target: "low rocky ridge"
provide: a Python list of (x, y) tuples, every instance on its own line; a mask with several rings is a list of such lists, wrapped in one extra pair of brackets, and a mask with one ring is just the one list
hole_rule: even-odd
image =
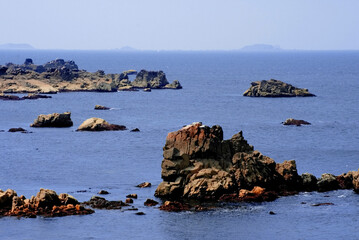
[(7, 93), (51, 93), (73, 91), (96, 91), (101, 92), (122, 91), (130, 91), (139, 88), (172, 89), (182, 89), (181, 84), (176, 80), (171, 83), (168, 82), (165, 74), (161, 71), (151, 71), (141, 70), (137, 75), (136, 78), (132, 83), (129, 79), (128, 75), (136, 74), (134, 70), (113, 74), (107, 74), (102, 70), (92, 73), (85, 70), (80, 70), (74, 61), (65, 61), (62, 59), (57, 59), (41, 65), (35, 65), (31, 59), (26, 59), (24, 63), (20, 65), (9, 63), (4, 66), (0, 65), (0, 92)]
[(44, 98), (52, 98), (51, 96), (36, 94), (29, 94), (26, 96), (21, 97), (14, 95), (4, 94), (0, 94), (0, 100), (8, 100), (12, 101), (27, 100), (32, 100)]
[(0, 190), (0, 216), (32, 217), (41, 216), (52, 217), (74, 215), (81, 215), (90, 214), (94, 212), (93, 210), (84, 208), (75, 198), (70, 195), (64, 193), (57, 195), (55, 191), (47, 189), (40, 189), (36, 196), (32, 196), (30, 199), (26, 199), (22, 194), (20, 198), (14, 190), (9, 189), (5, 191)]
[(273, 79), (269, 79), (271, 80), (264, 80), (260, 81), (252, 82), (250, 88), (244, 92), (243, 96), (258, 97), (310, 97), (315, 96), (315, 95), (309, 92), (308, 89), (301, 88), (297, 88), (290, 84), (285, 83), (281, 81)]
[(180, 200), (194, 200), (202, 202), (215, 201), (228, 201), (232, 202), (249, 201), (271, 201), (280, 196), (294, 194), (300, 191), (326, 191), (338, 189), (353, 189), (359, 192), (359, 170), (336, 176), (329, 174), (324, 174), (318, 179), (308, 172), (298, 176), (295, 160), (291, 160), (279, 163), (255, 150), (243, 137), (242, 131), (238, 133), (228, 140), (223, 140), (223, 132), (221, 127), (217, 125), (211, 127), (205, 126), (200, 123), (194, 123), (176, 131), (168, 134), (163, 151), (162, 171), (161, 176), (163, 180), (155, 191), (155, 196), (160, 197), (165, 200), (171, 200), (159, 209), (174, 211), (180, 210), (178, 206), (184, 206), (183, 210), (189, 209), (188, 204)]
[(76, 131), (114, 131), (127, 130), (126, 126), (122, 125), (112, 124), (109, 123), (103, 119), (99, 118), (92, 118), (85, 120), (78, 128)]
[(71, 119), (71, 114), (70, 112), (66, 112), (64, 113), (54, 113), (45, 115), (43, 114), (39, 115), (34, 121), (35, 122), (29, 126), (31, 127), (69, 127), (73, 126), (73, 123)]

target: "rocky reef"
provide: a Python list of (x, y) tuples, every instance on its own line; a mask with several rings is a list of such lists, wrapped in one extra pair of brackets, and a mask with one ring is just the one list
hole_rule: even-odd
[(315, 95), (309, 92), (308, 89), (301, 88), (297, 88), (292, 85), (278, 80), (272, 79), (268, 80), (264, 80), (260, 81), (252, 82), (250, 88), (244, 92), (243, 96), (258, 97), (310, 97), (315, 96)]
[(27, 217), (34, 218), (37, 216), (55, 217), (60, 216), (77, 215), (81, 215), (90, 214), (94, 212), (93, 210), (84, 208), (73, 196), (64, 193), (57, 195), (55, 191), (47, 189), (40, 189), (36, 196), (32, 196), (30, 199), (26, 199), (23, 195), (19, 196), (17, 194), (14, 190), (10, 189), (4, 191), (0, 190), (0, 216), (6, 216)]
[[(295, 160), (284, 161), (283, 163), (276, 163), (272, 158), (265, 156), (248, 144), (244, 138), (242, 132), (236, 133), (231, 139), (223, 140), (223, 129), (217, 125), (209, 127), (196, 122), (177, 131), (168, 134), (163, 151), (162, 171), (161, 176), (163, 180), (155, 191), (155, 195), (166, 200), (178, 201), (185, 200), (214, 201), (228, 201), (232, 202), (247, 201), (270, 201), (275, 199), (279, 196), (294, 194), (300, 191), (326, 191), (338, 189), (350, 189), (359, 190), (359, 171), (351, 172), (337, 176), (330, 174), (324, 174), (318, 179), (310, 173), (298, 174)], [(173, 208), (179, 204), (167, 202), (164, 210)], [(189, 207), (184, 203), (185, 209)]]
[(176, 80), (171, 83), (168, 82), (165, 74), (161, 71), (151, 71), (141, 70), (136, 76), (136, 78), (132, 83), (127, 76), (138, 73), (134, 70), (123, 71), (123, 73), (107, 74), (102, 70), (92, 73), (85, 70), (80, 70), (74, 61), (66, 61), (62, 59), (57, 59), (46, 63), (42, 65), (38, 65), (34, 64), (32, 59), (26, 59), (24, 64), (17, 64), (9, 63), (5, 65), (0, 65), (0, 92), (7, 93), (51, 93), (71, 91), (96, 91), (100, 92), (123, 91), (129, 91), (141, 88), (170, 89), (178, 89), (182, 88), (181, 84)]

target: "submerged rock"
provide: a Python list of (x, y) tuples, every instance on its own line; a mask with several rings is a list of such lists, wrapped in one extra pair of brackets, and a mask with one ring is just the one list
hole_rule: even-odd
[(288, 119), (287, 118), (285, 122), (283, 122), (283, 125), (293, 125), (298, 126), (304, 125), (308, 125), (312, 124), (304, 120), (298, 120), (291, 118)]
[(103, 119), (99, 118), (91, 118), (86, 120), (78, 127), (77, 131), (114, 131), (125, 130), (127, 129), (126, 126), (122, 125), (112, 124), (109, 123)]
[(301, 88), (297, 88), (291, 85), (278, 80), (272, 79), (268, 80), (264, 80), (260, 81), (252, 82), (250, 88), (244, 92), (243, 96), (258, 97), (308, 97), (315, 96), (315, 95), (309, 92), (308, 89)]
[(71, 114), (70, 112), (67, 112), (63, 113), (55, 113), (46, 115), (42, 114), (37, 117), (37, 119), (35, 119), (33, 124), (30, 125), (30, 127), (69, 127), (73, 126), (73, 123), (71, 119)]

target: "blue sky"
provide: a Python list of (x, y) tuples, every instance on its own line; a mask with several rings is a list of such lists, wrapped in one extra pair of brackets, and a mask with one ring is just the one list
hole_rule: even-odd
[(111, 49), (129, 46), (139, 49), (150, 50), (224, 50), (239, 49), (244, 46), (259, 43), (277, 45), (285, 49), (326, 50), (341, 50), (354, 49), (359, 50), (359, 0), (215, 0), (127, 0), (26, 0), (0, 0), (1, 11), (0, 18), (1, 25), (0, 44), (9, 43), (28, 43), (37, 48), (48, 49)]

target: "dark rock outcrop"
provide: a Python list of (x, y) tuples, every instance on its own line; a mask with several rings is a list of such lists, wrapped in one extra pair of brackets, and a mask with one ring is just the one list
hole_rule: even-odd
[(309, 92), (308, 89), (298, 88), (295, 87), (290, 84), (285, 83), (281, 81), (273, 79), (269, 79), (271, 80), (264, 80), (260, 81), (252, 82), (250, 88), (244, 92), (243, 96), (258, 97), (308, 97), (315, 96), (315, 95)]
[(30, 125), (30, 127), (69, 127), (73, 126), (73, 123), (71, 119), (71, 114), (70, 112), (67, 112), (63, 113), (55, 113), (46, 115), (42, 114), (37, 117), (37, 119), (35, 119), (33, 124)]
[(98, 196), (94, 196), (88, 201), (82, 203), (93, 208), (102, 209), (120, 209), (124, 206), (129, 206), (129, 205), (121, 201), (109, 201), (104, 198)]
[(18, 128), (11, 128), (7, 131), (10, 132), (20, 132), (24, 133), (29, 132), (27, 130), (20, 127)]
[(125, 130), (127, 129), (126, 126), (121, 125), (111, 124), (104, 120), (105, 119), (97, 118), (91, 118), (86, 120), (78, 127), (79, 128), (75, 131), (114, 131)]
[(288, 119), (287, 118), (285, 122), (283, 122), (283, 125), (293, 125), (298, 126), (304, 125), (308, 125), (312, 124), (304, 120), (298, 120), (291, 118)]
[(29, 94), (26, 96), (21, 97), (14, 95), (12, 95), (0, 94), (0, 100), (11, 100), (15, 101), (24, 100), (28, 99), (33, 100), (41, 98), (52, 98), (51, 96), (36, 94)]
[(152, 199), (147, 199), (144, 203), (145, 206), (154, 206), (158, 204), (158, 202)]
[(9, 189), (5, 191), (0, 190), (0, 216), (7, 216), (28, 217), (32, 218), (39, 215), (48, 217), (52, 217), (74, 215), (81, 215), (90, 214), (94, 212), (93, 210), (82, 207), (76, 199), (70, 195), (64, 194), (57, 195), (55, 191), (47, 189), (40, 189), (36, 196), (37, 197), (33, 196), (29, 199), (27, 199), (23, 196), (18, 197), (16, 191)]

